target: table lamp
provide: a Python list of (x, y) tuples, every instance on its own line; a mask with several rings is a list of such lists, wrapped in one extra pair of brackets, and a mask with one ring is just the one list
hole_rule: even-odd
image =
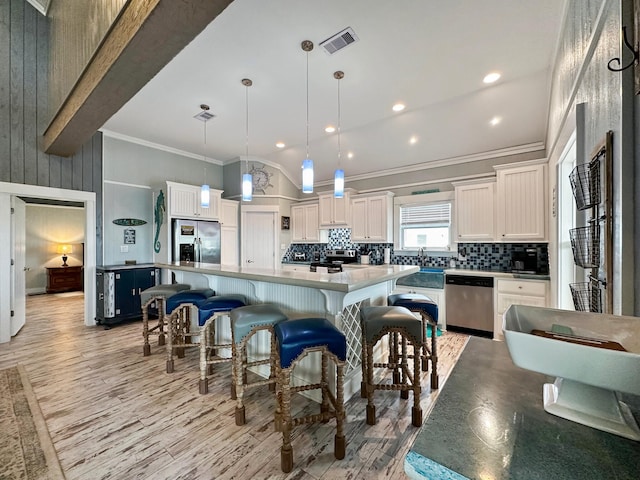
[(72, 245), (68, 244), (59, 244), (57, 248), (57, 253), (62, 253), (62, 257), (63, 263), (62, 267), (66, 267), (68, 266), (67, 261), (68, 257), (67, 256), (68, 253), (72, 253), (73, 251)]

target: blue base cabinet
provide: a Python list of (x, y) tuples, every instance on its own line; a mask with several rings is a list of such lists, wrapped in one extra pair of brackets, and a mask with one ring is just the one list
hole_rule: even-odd
[(160, 279), (160, 270), (150, 265), (122, 265), (118, 266), (96, 267), (97, 300), (96, 319), (97, 324), (111, 325), (123, 321), (142, 317), (140, 293), (144, 290), (159, 283)]

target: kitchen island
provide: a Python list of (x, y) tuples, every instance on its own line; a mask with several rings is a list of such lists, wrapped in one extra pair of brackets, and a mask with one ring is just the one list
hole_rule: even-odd
[[(418, 266), (384, 265), (345, 269), (340, 273), (326, 273), (277, 269), (266, 269), (187, 262), (156, 263), (156, 267), (163, 269), (163, 282), (169, 282), (173, 278), (176, 282), (189, 284), (194, 288), (209, 287), (219, 294), (241, 294), (246, 296), (250, 304), (271, 303), (278, 305), (291, 318), (312, 317), (323, 317), (333, 322), (347, 337), (347, 360), (344, 390), (346, 400), (360, 389), (361, 374), (360, 365), (361, 350), (360, 307), (370, 305), (386, 305), (386, 298), (393, 290), (397, 279), (419, 271)], [(268, 339), (264, 335), (258, 339), (260, 343), (258, 349), (261, 354), (269, 351)], [(301, 372), (317, 370), (311, 357), (307, 365), (303, 360)], [(223, 330), (221, 334), (223, 339), (231, 335)]]
[[(405, 459), (405, 471), (411, 479), (583, 479), (637, 479), (640, 471), (640, 443), (582, 425), (548, 413), (543, 409), (542, 387), (548, 377), (515, 367), (504, 343), (480, 338), (471, 337)], [(636, 418), (640, 419), (640, 397), (624, 394), (621, 399), (629, 405)]]

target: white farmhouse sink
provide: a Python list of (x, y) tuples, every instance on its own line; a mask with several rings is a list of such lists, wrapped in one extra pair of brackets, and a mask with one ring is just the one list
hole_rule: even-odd
[[(511, 305), (503, 315), (503, 328), (505, 340), (515, 366), (556, 377), (555, 382), (544, 385), (543, 394), (544, 408), (547, 412), (588, 426), (635, 440), (640, 442), (640, 429), (628, 406), (618, 398), (617, 391), (640, 396), (640, 318), (636, 317), (599, 314), (517, 305)], [(617, 351), (537, 336), (530, 333), (534, 329), (546, 331), (569, 332), (575, 336), (618, 342), (627, 351)]]

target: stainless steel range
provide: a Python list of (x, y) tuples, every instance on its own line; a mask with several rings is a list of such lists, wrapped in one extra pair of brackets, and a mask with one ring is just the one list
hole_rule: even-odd
[(352, 249), (335, 249), (333, 250), (328, 250), (326, 254), (327, 262), (336, 264), (355, 263), (357, 260), (356, 250)]

